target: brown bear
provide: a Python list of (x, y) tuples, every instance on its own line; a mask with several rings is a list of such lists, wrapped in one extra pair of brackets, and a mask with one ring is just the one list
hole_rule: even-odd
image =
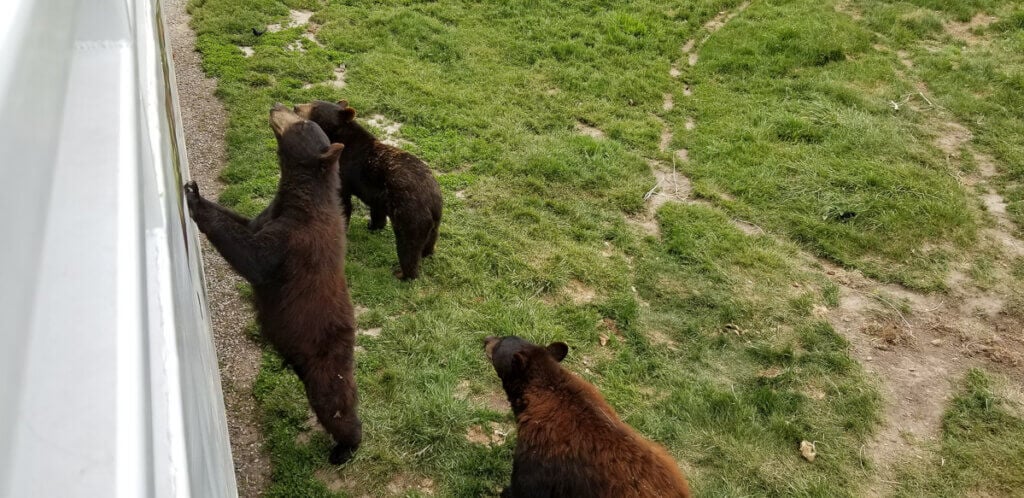
[(357, 388), (354, 375), (355, 320), (344, 273), (345, 238), (341, 216), (338, 210), (338, 161), (344, 145), (330, 143), (326, 135), (315, 123), (301, 118), (280, 103), (270, 111), (270, 123), (277, 140), (281, 175), (277, 195), (261, 214), (250, 220), (202, 197), (195, 182), (184, 184), (185, 195), (191, 217), (226, 261), (252, 285), (261, 333), (295, 371), (304, 384), (308, 400), (318, 419), (336, 443), (329, 457), (330, 463), (341, 464), (350, 458), (361, 443), (361, 423), (357, 415)]
[(401, 272), (396, 275), (403, 279), (414, 279), (418, 277), (421, 258), (432, 255), (437, 240), (442, 211), (442, 198), (439, 185), (426, 164), (414, 155), (379, 141), (355, 120), (356, 110), (343, 100), (336, 104), (320, 101), (294, 106), (297, 114), (318, 124), (333, 142), (345, 144), (340, 160), (341, 198), (347, 225), (352, 213), (352, 195), (356, 196), (370, 208), (369, 230), (383, 229), (390, 217), (394, 231)]
[(673, 458), (660, 446), (644, 438), (623, 422), (593, 386), (564, 369), (560, 363), (569, 350), (566, 344), (557, 341), (544, 348), (514, 336), (488, 337), (484, 340), (485, 351), (502, 382), (517, 422), (517, 438), (510, 485), (500, 495), (505, 498), (538, 497), (591, 497), (596, 498), (671, 497), (681, 498), (690, 496), (688, 484)]

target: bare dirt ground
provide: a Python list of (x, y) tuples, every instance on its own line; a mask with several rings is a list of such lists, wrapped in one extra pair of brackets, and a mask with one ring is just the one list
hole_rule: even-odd
[[(239, 297), (238, 286), (242, 281), (204, 238), (202, 242), (208, 300), (221, 373), (231, 445), (239, 493), (243, 497), (261, 496), (270, 479), (270, 459), (264, 450), (258, 412), (252, 393), (253, 385), (260, 366), (261, 354), (260, 347), (247, 337), (245, 327), (253, 318), (252, 308)], [(207, 198), (215, 198), (225, 188), (218, 178), (225, 161), (225, 147), (226, 113), (221, 102), (214, 95), (216, 80), (207, 78), (202, 70), (200, 56), (195, 50), (195, 35), (188, 25), (189, 17), (185, 10), (186, 0), (169, 0), (164, 5), (173, 54), (180, 108), (182, 116), (191, 175)]]

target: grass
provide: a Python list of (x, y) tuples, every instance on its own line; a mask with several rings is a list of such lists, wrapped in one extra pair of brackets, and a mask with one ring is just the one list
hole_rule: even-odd
[[(867, 15), (858, 20), (816, 0), (759, 0), (701, 45), (699, 63), (691, 69), (679, 49), (687, 39), (705, 37), (704, 24), (740, 0), (655, 1), (359, 2), (192, 0), (189, 6), (206, 73), (219, 79), (217, 93), (229, 110), (225, 203), (251, 215), (266, 206), (277, 186), (276, 146), (265, 117), (272, 103), (346, 99), (365, 116), (378, 113), (403, 124), (400, 136), (436, 171), (446, 202), (441, 242), (418, 282), (400, 283), (390, 275), (396, 263), (393, 234), (367, 232), (365, 209), (357, 209), (348, 236), (347, 273), (354, 303), (369, 310), (359, 317), (360, 329), (381, 328), (379, 337), (360, 336), (357, 363), (365, 441), (355, 460), (338, 470), (326, 465), (329, 438), (311, 427), (301, 384), (267, 348), (255, 389), (274, 470), (268, 496), (358, 496), (433, 492), (437, 496), (491, 495), (509, 479), (514, 437), (492, 447), (466, 441), (467, 430), (492, 423), (509, 428), (512, 415), (500, 403), (500, 386), (480, 349), (484, 335), (516, 334), (537, 342), (566, 341), (572, 347), (566, 365), (598, 386), (627, 422), (671, 450), (700, 496), (854, 496), (876, 467), (860, 453), (879, 420), (881, 399), (841, 338), (816, 310), (839, 305), (838, 287), (806, 263), (805, 250), (881, 280), (941, 292), (951, 263), (971, 256), (984, 217), (931, 140), (930, 115), (910, 107), (895, 113), (888, 103), (913, 90), (915, 77), (927, 78), (937, 93), (959, 95), (960, 76), (944, 75), (939, 58), (908, 75), (892, 52), (874, 49), (879, 40), (919, 56), (930, 39), (943, 40), (942, 22), (1011, 2), (854, 2)], [(1013, 75), (990, 82), (981, 71), (965, 83), (997, 95), (998, 123), (970, 118), (974, 103), (944, 104), (971, 126), (984, 148), (1002, 161), (1001, 189), (1016, 200), (1021, 133), (1013, 137)], [(655, 214), (661, 237), (648, 236), (628, 221), (645, 213), (643, 194), (656, 183), (647, 161), (673, 161), (658, 145), (664, 122), (675, 132), (671, 146), (688, 148), (692, 161), (678, 166), (707, 205), (666, 204)], [(256, 36), (250, 28), (287, 21), (288, 9), (311, 9), (321, 47), (302, 37), (302, 26)], [(1010, 14), (990, 29), (1001, 42), (991, 61), (1013, 60), (1020, 32)], [(817, 441), (819, 457), (812, 465), (799, 457), (800, 440)], [(744, 234), (731, 220), (749, 220), (779, 236)], [(346, 65), (347, 86), (341, 91), (327, 84), (338, 64)], [(606, 138), (587, 137), (575, 130), (579, 122), (600, 129)], [(665, 93), (674, 95), (675, 108), (662, 108)], [(687, 117), (696, 118), (697, 132), (684, 131)], [(252, 46), (255, 54), (246, 59), (238, 46)], [(683, 80), (694, 87), (693, 97), (683, 95)], [(984, 274), (991, 259), (974, 264)], [(297, 41), (305, 52), (286, 49)]]
[(1005, 385), (1006, 380), (999, 381), (979, 370), (972, 370), (966, 376), (943, 421), (942, 437), (936, 457), (922, 465), (906, 467), (900, 481), (901, 485), (897, 491), (897, 496), (1024, 496), (1024, 475), (1020, 471), (1024, 466), (1024, 407), (1000, 395), (997, 388)]

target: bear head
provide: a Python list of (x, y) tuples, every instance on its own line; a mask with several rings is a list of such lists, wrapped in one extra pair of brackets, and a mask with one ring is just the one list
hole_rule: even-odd
[(568, 346), (561, 342), (554, 342), (545, 347), (542, 347), (515, 336), (497, 337), (490, 336), (484, 339), (484, 349), (496, 372), (506, 385), (511, 382), (529, 382), (536, 374), (559, 369), (558, 365), (566, 356), (568, 352)]
[(366, 132), (355, 120), (356, 110), (348, 105), (347, 100), (341, 100), (337, 103), (322, 101), (317, 101), (307, 104), (295, 105), (294, 110), (298, 116), (312, 121), (319, 125), (332, 140), (341, 142), (346, 144), (355, 139), (361, 138)]
[(313, 122), (302, 118), (282, 104), (278, 103), (270, 110), (270, 123), (278, 144), (278, 154), (282, 174), (293, 172), (322, 173), (337, 170), (339, 157), (345, 145), (339, 143), (331, 144), (323, 130)]

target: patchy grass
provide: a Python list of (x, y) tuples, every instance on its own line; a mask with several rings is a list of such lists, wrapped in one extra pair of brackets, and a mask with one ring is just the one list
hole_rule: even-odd
[(925, 464), (905, 468), (900, 480), (901, 485), (897, 491), (897, 496), (1024, 496), (1024, 475), (1020, 471), (1024, 466), (1024, 406), (997, 393), (997, 388), (1005, 384), (1006, 380), (998, 381), (979, 370), (971, 370), (963, 381), (961, 390), (952, 401), (950, 408), (944, 416), (941, 443), (936, 456)]
[[(804, 265), (803, 249), (886, 281), (926, 290), (943, 289), (949, 264), (971, 252), (980, 222), (978, 209), (933, 141), (926, 112), (908, 106), (895, 113), (888, 103), (916, 88), (894, 53), (873, 48), (881, 36), (903, 48), (943, 36), (943, 20), (970, 16), (993, 2), (858, 2), (867, 14), (859, 21), (818, 0), (759, 0), (700, 45), (699, 63), (690, 68), (680, 49), (688, 39), (703, 40), (705, 23), (742, 3), (737, 0), (605, 2), (356, 2), (192, 0), (190, 8), (206, 73), (219, 79), (218, 94), (229, 111), (227, 188), (220, 201), (252, 215), (264, 207), (277, 189), (276, 153), (266, 114), (273, 103), (346, 98), (365, 118), (378, 113), (401, 124), (399, 138), (435, 169), (445, 197), (445, 218), (437, 254), (425, 263), (420, 281), (400, 283), (390, 274), (396, 263), (393, 234), (366, 230), (366, 210), (358, 207), (348, 234), (347, 272), (354, 302), (370, 310), (358, 318), (360, 329), (381, 329), (377, 336), (360, 336), (357, 362), (365, 440), (354, 461), (338, 469), (326, 465), (329, 438), (311, 424), (301, 384), (268, 349), (255, 389), (274, 469), (269, 496), (491, 495), (509, 480), (514, 435), (492, 446), (466, 440), (473, 427), (506, 427), (512, 420), (480, 344), (484, 335), (516, 334), (537, 342), (563, 340), (572, 346), (566, 365), (598, 386), (627, 422), (667, 447), (687, 472), (697, 495), (854, 496), (875, 465), (861, 458), (861, 448), (878, 422), (880, 399), (841, 339), (818, 314), (840, 302), (837, 286)], [(646, 236), (626, 220), (646, 212), (643, 196), (655, 183), (648, 160), (672, 163), (672, 152), (659, 149), (664, 122), (675, 132), (670, 146), (688, 148), (691, 161), (677, 165), (709, 205), (666, 204), (655, 214), (661, 238)], [(992, 153), (1008, 163), (1002, 188), (1012, 200), (1015, 141), (998, 124), (970, 125)], [(289, 9), (310, 9), (319, 45), (306, 38), (308, 26), (288, 27)], [(997, 106), (1010, 106), (1013, 97), (980, 75), (964, 83), (1000, 94)], [(1015, 16), (987, 28), (1016, 44)], [(731, 218), (748, 220), (782, 237), (744, 234)], [(798, 455), (800, 440), (817, 441), (818, 458), (810, 464)], [(285, 29), (256, 36), (251, 28), (281, 22)], [(346, 68), (344, 90), (331, 85), (338, 66)], [(1011, 106), (998, 117), (1014, 126)], [(673, 94), (674, 107), (662, 107), (665, 93)]]
[[(928, 142), (920, 125), (924, 117), (909, 110), (895, 113), (888, 103), (913, 88), (900, 75), (893, 55), (872, 48), (872, 33), (827, 2), (766, 2), (755, 2), (746, 13), (713, 36), (703, 48), (700, 61), (693, 72), (694, 96), (686, 105), (700, 123), (698, 132), (679, 137), (696, 161), (684, 169), (707, 195), (729, 212), (789, 236), (818, 255), (861, 270), (872, 277), (926, 290), (942, 289), (949, 262), (975, 241), (975, 222), (964, 190), (957, 184), (940, 152)], [(727, 200), (714, 195), (717, 191), (729, 194)]]

